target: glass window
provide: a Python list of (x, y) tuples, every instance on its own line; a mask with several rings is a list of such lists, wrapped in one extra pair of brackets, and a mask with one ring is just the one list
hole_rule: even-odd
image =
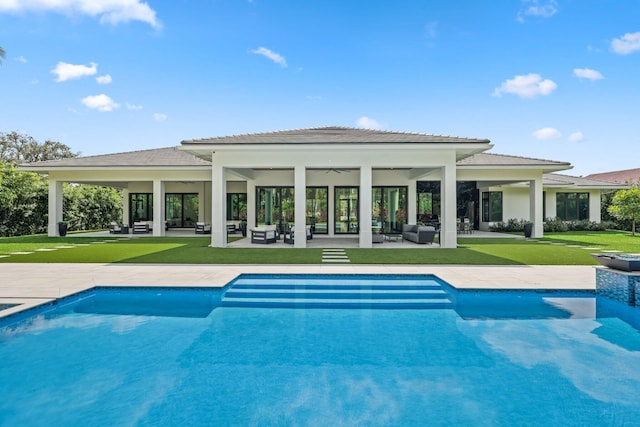
[(307, 187), (306, 192), (306, 223), (311, 226), (314, 234), (328, 234), (328, 187)]
[(153, 221), (153, 193), (130, 193), (129, 197), (130, 219), (130, 226), (132, 226), (133, 222), (142, 221)]
[(247, 212), (247, 193), (227, 193), (227, 220), (246, 220)]
[(581, 193), (573, 192), (556, 193), (556, 213), (557, 217), (564, 221), (587, 220), (589, 219), (589, 193), (585, 192)]
[(280, 230), (285, 230), (289, 223), (294, 222), (295, 215), (294, 206), (294, 187), (256, 187), (257, 194), (256, 201), (257, 206), (256, 213), (257, 213), (256, 220), (258, 226), (275, 224), (279, 226)]
[(482, 192), (482, 218), (483, 222), (498, 222), (503, 221), (503, 213), (502, 192)]
[(335, 210), (334, 233), (339, 234), (355, 234), (359, 233), (359, 187), (335, 187), (334, 193), (335, 199)]
[(426, 224), (432, 224), (436, 225), (439, 221), (440, 209), (440, 181), (417, 181), (417, 215), (416, 219), (417, 223)]
[(190, 228), (194, 227), (198, 219), (198, 213), (199, 199), (198, 194), (184, 193), (165, 193), (165, 219), (167, 222), (167, 226), (171, 228)]
[(374, 232), (378, 231), (387, 232), (402, 232), (402, 224), (407, 224), (407, 187), (385, 187), (379, 186), (372, 189), (372, 228)]

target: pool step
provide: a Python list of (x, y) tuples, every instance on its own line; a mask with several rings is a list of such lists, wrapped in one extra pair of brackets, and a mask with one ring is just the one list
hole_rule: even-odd
[(226, 291), (222, 299), (222, 305), (229, 307), (335, 308), (409, 308), (413, 309), (434, 308), (449, 308), (453, 306), (449, 293), (435, 281), (422, 283), (412, 282), (399, 284), (393, 280), (378, 280), (365, 283), (357, 280), (342, 280), (338, 282), (326, 282), (321, 279), (305, 280), (240, 279)]

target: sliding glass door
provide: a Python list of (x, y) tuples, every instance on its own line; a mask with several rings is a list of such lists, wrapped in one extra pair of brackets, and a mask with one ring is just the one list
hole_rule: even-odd
[(198, 194), (182, 193), (165, 193), (165, 219), (169, 228), (194, 228), (198, 218), (198, 207), (199, 201)]
[(359, 230), (359, 187), (335, 187), (335, 211), (334, 234), (358, 234)]
[(306, 193), (306, 224), (311, 226), (314, 234), (328, 234), (328, 187), (307, 187)]
[(386, 233), (396, 233), (402, 231), (402, 224), (407, 224), (407, 197), (408, 189), (406, 186), (396, 187), (385, 187), (380, 186), (372, 188), (372, 228), (374, 232), (379, 231)]
[(257, 197), (256, 196), (257, 209), (257, 216), (256, 221), (258, 226), (275, 224), (282, 230), (286, 229), (288, 225), (294, 221), (294, 187), (256, 187)]

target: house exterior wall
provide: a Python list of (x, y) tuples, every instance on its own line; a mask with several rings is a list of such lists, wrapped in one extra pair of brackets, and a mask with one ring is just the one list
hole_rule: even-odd
[[(494, 186), (492, 187), (479, 188), (481, 192), (486, 191), (499, 191), (503, 193), (503, 222), (507, 222), (510, 219), (519, 219), (530, 220), (529, 207), (529, 187), (501, 186)], [(557, 193), (566, 192), (589, 192), (589, 221), (597, 222), (601, 222), (601, 190), (595, 190), (579, 189), (575, 188), (556, 189), (544, 189), (545, 208), (543, 215), (543, 220), (556, 218), (556, 197)], [(482, 222), (481, 220), (479, 229), (488, 231), (492, 223)], [(480, 214), (482, 219), (482, 211)]]

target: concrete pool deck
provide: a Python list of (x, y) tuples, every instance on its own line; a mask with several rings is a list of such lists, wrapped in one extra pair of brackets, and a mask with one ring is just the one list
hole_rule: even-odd
[(461, 289), (508, 289), (595, 290), (595, 266), (477, 266), (455, 265), (244, 265), (170, 265), (146, 264), (142, 265), (110, 264), (55, 264), (5, 263), (0, 265), (0, 304), (20, 304), (15, 307), (0, 311), (0, 317), (49, 301), (97, 286), (201, 286), (222, 287), (241, 273), (253, 273), (366, 274), (433, 274), (455, 287)]

